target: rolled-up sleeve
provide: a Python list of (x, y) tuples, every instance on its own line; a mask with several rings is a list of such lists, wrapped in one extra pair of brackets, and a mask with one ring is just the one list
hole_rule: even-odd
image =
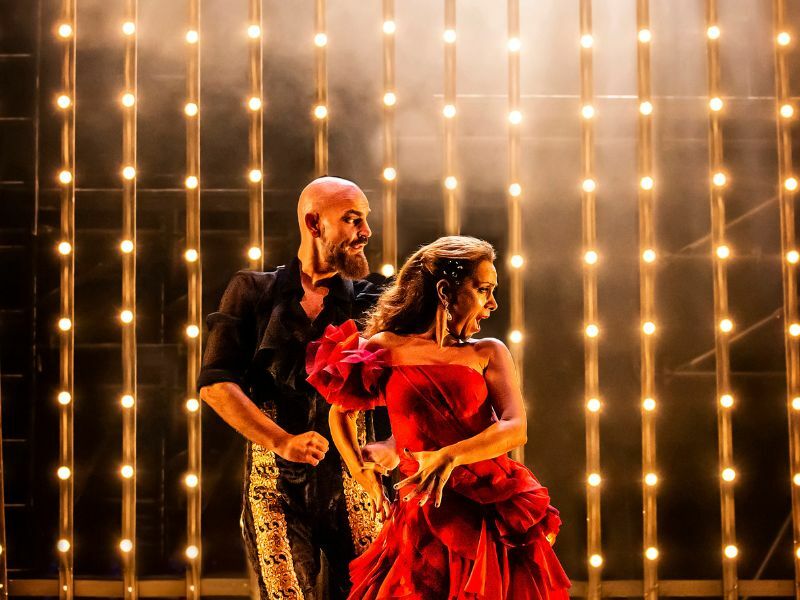
[(202, 365), (197, 381), (197, 389), (220, 382), (233, 382), (246, 392), (245, 376), (253, 356), (255, 347), (256, 329), (254, 309), (257, 298), (253, 274), (247, 271), (240, 271), (233, 276), (224, 293), (218, 311), (210, 314), (206, 319), (209, 332)]

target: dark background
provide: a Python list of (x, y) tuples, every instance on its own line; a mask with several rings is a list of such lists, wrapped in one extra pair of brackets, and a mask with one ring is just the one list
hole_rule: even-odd
[[(58, 254), (59, 117), (54, 102), (60, 86), (60, 50), (53, 34), (60, 3), (54, 0), (3, 0), (0, 13), (0, 325), (8, 564), (11, 578), (55, 576), (57, 523)], [(714, 348), (709, 230), (705, 4), (697, 0), (652, 1), (653, 92), (655, 97), (658, 352), (657, 356), (660, 576), (666, 579), (716, 579), (721, 572), (714, 354), (694, 365), (689, 362)], [(526, 393), (530, 423), (526, 461), (547, 487), (566, 522), (556, 547), (570, 576), (585, 581), (585, 500), (577, 1), (522, 0), (523, 216), (526, 253)], [(730, 180), (726, 196), (730, 247), (729, 300), (737, 331), (764, 322), (732, 345), (737, 528), (741, 576), (792, 579), (792, 533), (779, 534), (790, 510), (778, 209), (771, 3), (752, 0), (720, 1), (724, 148)], [(141, 576), (181, 575), (184, 563), (186, 435), (184, 410), (186, 282), (184, 264), (185, 2), (140, 0), (138, 126), (138, 563)], [(120, 343), (121, 115), (118, 100), (122, 90), (122, 1), (78, 0), (77, 74), (75, 442), (75, 569), (78, 577), (118, 577), (121, 347)], [(635, 2), (614, 0), (594, 5), (601, 350), (604, 578), (641, 579), (641, 477), (636, 139)], [(247, 46), (245, 1), (207, 0), (202, 3), (202, 233), (204, 314), (213, 310), (231, 273), (247, 265)], [(488, 0), (458, 0), (458, 167), (463, 232), (490, 240), (500, 251), (500, 308), (482, 333), (504, 338), (508, 330), (505, 191), (507, 184), (505, 3)], [(266, 263), (287, 263), (298, 244), (294, 202), (313, 174), (313, 2), (264, 0), (265, 180)], [(396, 5), (400, 257), (443, 233), (441, 107), (443, 10), (430, 0), (402, 0)], [(366, 251), (374, 270), (381, 264), (381, 9), (378, 0), (329, 0), (330, 172), (359, 182), (372, 202), (373, 241)], [(246, 571), (237, 531), (243, 442), (208, 409), (204, 411), (203, 566), (207, 576), (240, 576)], [(790, 0), (789, 23), (798, 23), (800, 2)], [(800, 80), (792, 53), (793, 96)]]

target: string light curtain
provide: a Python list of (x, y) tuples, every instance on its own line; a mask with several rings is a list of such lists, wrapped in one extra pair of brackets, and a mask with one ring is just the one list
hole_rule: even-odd
[(798, 352), (798, 339), (800, 328), (798, 322), (797, 265), (800, 258), (796, 245), (794, 198), (798, 183), (793, 174), (791, 125), (795, 114), (795, 108), (791, 101), (789, 75), (787, 62), (789, 48), (792, 38), (786, 27), (786, 0), (773, 0), (773, 15), (775, 54), (776, 119), (779, 179), (778, 191), (781, 237), (783, 299), (785, 331), (785, 349), (790, 462), (794, 557), (796, 595), (800, 595), (798, 584), (800, 580), (800, 356)]
[(596, 265), (598, 261), (596, 245), (596, 181), (594, 171), (594, 135), (593, 74), (592, 51), (594, 40), (592, 33), (592, 0), (580, 0), (579, 8), (580, 24), (580, 48), (581, 145), (582, 181), (582, 233), (584, 252), (583, 287), (584, 321), (585, 381), (584, 386), (587, 405), (586, 416), (586, 454), (587, 476), (586, 480), (588, 577), (587, 597), (591, 600), (599, 599), (601, 594), (601, 570), (603, 559), (601, 550), (600, 473), (599, 416), (600, 401), (599, 392), (598, 338), (600, 332), (598, 322)]
[(724, 104), (720, 94), (720, 66), (719, 55), (720, 31), (717, 13), (717, 0), (707, 0), (707, 46), (709, 131), (710, 191), (711, 231), (715, 333), (717, 409), (718, 413), (718, 452), (719, 456), (722, 546), (723, 598), (732, 600), (738, 597), (737, 555), (733, 485), (737, 475), (733, 465), (731, 418), (730, 411), (733, 405), (730, 381), (729, 336), (734, 326), (729, 314), (727, 280), (727, 261), (730, 256), (730, 249), (725, 240), (725, 215), (724, 192), (728, 177), (724, 168), (721, 114)]
[(186, 327), (187, 359), (186, 398), (188, 441), (188, 470), (184, 479), (187, 496), (187, 543), (185, 554), (187, 560), (186, 583), (186, 597), (195, 600), (200, 598), (201, 556), (201, 415), (200, 404), (195, 395), (195, 384), (201, 365), (202, 329), (202, 275), (200, 249), (200, 27), (201, 20), (200, 0), (189, 0), (189, 28), (186, 33), (187, 51), (187, 101), (185, 106), (186, 124), (186, 238), (187, 248), (185, 253), (188, 283), (188, 322)]
[(315, 34), (314, 38), (315, 52), (315, 94), (316, 100), (313, 112), (315, 120), (315, 171), (317, 177), (328, 174), (328, 118), (329, 114), (328, 99), (327, 64), (327, 47), (328, 39), (326, 25), (326, 0), (315, 0)]
[(641, 361), (640, 371), (642, 403), (642, 461), (643, 541), (643, 595), (646, 600), (655, 600), (658, 596), (658, 590), (657, 497), (656, 488), (658, 481), (656, 462), (655, 396), (655, 273), (654, 269), (655, 249), (653, 206), (654, 199), (653, 142), (650, 47), (652, 38), (649, 15), (649, 0), (637, 0), (637, 78), (638, 98), (637, 171), (639, 175), (638, 200), (640, 271)]
[(445, 220), (445, 231), (447, 235), (457, 235), (460, 229), (458, 200), (456, 191), (458, 182), (455, 172), (455, 118), (457, 113), (456, 96), (456, 0), (444, 0), (444, 13), (445, 29), (443, 33), (444, 51), (444, 66), (445, 74), (443, 115), (444, 119), (444, 165), (445, 177), (443, 182), (444, 186)]
[(137, 0), (124, 0), (124, 21), (121, 28), (124, 41), (124, 76), (125, 94), (133, 97), (133, 102), (123, 103), (122, 128), (122, 240), (120, 244), (122, 255), (122, 310), (120, 315), (122, 342), (122, 375), (123, 395), (121, 400), (122, 410), (122, 503), (120, 551), (122, 555), (123, 598), (137, 598), (136, 567), (136, 404), (137, 391), (136, 304), (136, 197), (137, 155), (136, 151), (137, 115)]
[(264, 208), (263, 189), (263, 59), (262, 41), (263, 37), (263, 25), (261, 0), (249, 0), (248, 8), (249, 18), (247, 33), (249, 40), (249, 73), (250, 95), (247, 101), (249, 116), (249, 149), (250, 169), (248, 174), (249, 216), (249, 233), (250, 243), (247, 252), (250, 270), (263, 270), (264, 238), (263, 212)]
[(395, 74), (395, 38), (396, 26), (394, 16), (394, 0), (383, 0), (383, 70), (384, 92), (382, 100), (383, 106), (383, 207), (384, 211), (383, 226), (383, 242), (382, 251), (383, 259), (382, 272), (385, 277), (393, 276), (397, 266), (397, 148), (395, 125), (395, 112), (397, 101)]
[(75, 89), (76, 61), (76, 0), (63, 0), (61, 6), (61, 17), (55, 30), (62, 49), (61, 92), (56, 101), (62, 114), (61, 133), (61, 169), (59, 173), (61, 237), (58, 248), (61, 259), (60, 294), (60, 318), (58, 324), (60, 333), (59, 356), (59, 375), (60, 383), (58, 397), (59, 407), (59, 466), (57, 472), (59, 483), (59, 537), (57, 544), (59, 559), (59, 598), (70, 600), (74, 597), (73, 556), (74, 508), (73, 398), (74, 390), (74, 256), (75, 234)]

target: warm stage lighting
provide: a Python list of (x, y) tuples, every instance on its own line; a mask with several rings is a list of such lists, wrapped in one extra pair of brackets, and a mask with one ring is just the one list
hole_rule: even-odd
[(62, 480), (68, 480), (71, 476), (71, 470), (68, 468), (70, 467), (62, 466), (58, 468), (57, 473), (58, 478)]
[(642, 326), (642, 330), (644, 334), (648, 335), (652, 335), (655, 333), (656, 327), (654, 323), (652, 322), (645, 322)]
[(126, 479), (130, 479), (132, 478), (134, 474), (134, 470), (132, 466), (130, 465), (123, 465), (120, 470), (120, 473), (122, 477)]
[(654, 411), (656, 407), (656, 401), (652, 398), (645, 398), (642, 403), (642, 406), (645, 411), (650, 412)]
[(595, 115), (595, 108), (591, 105), (584, 105), (581, 109), (581, 114), (584, 119), (592, 119)]
[(590, 178), (586, 178), (582, 183), (582, 188), (584, 192), (590, 193), (596, 191), (596, 182)]
[(719, 39), (721, 33), (719, 27), (715, 25), (708, 27), (707, 32), (707, 37), (710, 39), (715, 40)]
[(510, 52), (519, 52), (521, 49), (521, 42), (519, 38), (514, 37), (509, 39), (507, 43), (507, 47)]
[(196, 325), (191, 325), (187, 326), (185, 331), (187, 336), (190, 338), (197, 338), (199, 335), (200, 331), (198, 326)]
[(524, 258), (520, 255), (516, 254), (511, 257), (510, 263), (513, 268), (517, 269), (521, 268), (524, 264)]
[(729, 545), (725, 547), (724, 552), (725, 556), (730, 559), (735, 559), (738, 555), (738, 548), (734, 545)]
[(603, 563), (603, 559), (601, 555), (597, 554), (592, 554), (589, 559), (589, 563), (591, 566), (595, 568), (599, 568)]
[(586, 407), (589, 412), (595, 413), (599, 411), (601, 407), (601, 403), (599, 399), (595, 398), (592, 398), (587, 401)]
[(731, 320), (726, 318), (721, 320), (719, 324), (719, 328), (722, 332), (727, 333), (729, 333), (733, 328), (733, 324)]
[(716, 254), (719, 259), (726, 259), (730, 257), (730, 248), (726, 245), (719, 245), (716, 250)]
[(326, 106), (322, 105), (317, 105), (314, 109), (314, 117), (320, 120), (325, 119), (328, 115), (328, 111)]
[(57, 106), (62, 109), (68, 109), (71, 105), (71, 100), (69, 96), (62, 94), (57, 97), (56, 102)]
[(193, 413), (198, 411), (200, 406), (199, 402), (196, 398), (191, 398), (186, 401), (186, 407), (187, 411)]
[(196, 474), (186, 474), (184, 481), (186, 486), (190, 488), (194, 488), (198, 486), (199, 480)]
[(185, 553), (187, 557), (188, 558), (193, 560), (197, 558), (199, 555), (199, 551), (198, 547), (194, 545), (191, 545), (186, 548)]
[(134, 317), (132, 311), (128, 310), (122, 310), (119, 317), (123, 323), (128, 324), (132, 322)]
[(70, 319), (68, 318), (61, 318), (58, 322), (58, 326), (60, 330), (65, 332), (70, 330), (72, 327), (72, 323)]
[(653, 473), (647, 473), (645, 476), (644, 481), (647, 486), (652, 487), (658, 484), (658, 478), (657, 474)]
[(736, 477), (736, 473), (734, 469), (730, 468), (727, 468), (722, 471), (721, 476), (724, 481), (729, 482), (733, 482)]
[(317, 33), (314, 38), (314, 44), (318, 47), (324, 47), (327, 45), (328, 41), (327, 35), (324, 33)]
[(641, 29), (638, 33), (638, 40), (643, 43), (648, 43), (652, 41), (652, 32), (648, 29)]
[(63, 241), (59, 243), (57, 248), (59, 253), (64, 256), (69, 255), (72, 251), (72, 247), (70, 243), (66, 241)]
[(192, 263), (197, 261), (199, 256), (197, 250), (193, 249), (187, 249), (184, 254), (185, 261)]
[(586, 326), (585, 331), (586, 336), (590, 338), (596, 338), (599, 334), (599, 327), (595, 324), (590, 324)]
[(778, 34), (776, 38), (776, 42), (781, 46), (787, 46), (791, 41), (791, 35), (787, 32), (783, 31)]
[(129, 394), (121, 396), (120, 402), (123, 408), (129, 409), (133, 407), (135, 402), (133, 396)]
[(386, 92), (383, 97), (383, 102), (385, 106), (395, 106), (397, 99), (395, 92)]
[(384, 33), (388, 35), (393, 35), (396, 31), (396, 23), (393, 21), (385, 21), (382, 28)]
[(800, 473), (795, 473), (792, 479), (794, 485), (796, 486), (800, 486)]
[(197, 177), (195, 176), (188, 176), (185, 181), (185, 187), (188, 189), (195, 189), (199, 186), (199, 181)]
[(261, 170), (257, 169), (253, 169), (249, 171), (248, 176), (249, 181), (253, 183), (257, 183), (261, 181), (263, 176)]
[(646, 176), (641, 178), (640, 183), (640, 187), (644, 190), (652, 190), (654, 186), (654, 181), (652, 177)]
[(518, 344), (522, 342), (523, 336), (522, 332), (518, 330), (514, 330), (509, 333), (509, 341), (515, 344)]
[(652, 114), (653, 110), (653, 106), (651, 102), (647, 101), (640, 102), (639, 110), (642, 115), (648, 116)]
[(253, 24), (248, 27), (247, 32), (248, 37), (252, 39), (258, 39), (261, 35), (261, 28), (258, 24)]
[(70, 542), (68, 540), (64, 539), (60, 539), (57, 543), (57, 548), (59, 552), (64, 553), (68, 552), (70, 550), (71, 546)]
[(792, 337), (796, 337), (800, 336), (800, 324), (796, 323), (792, 323), (789, 327), (789, 333)]
[(392, 167), (386, 167), (383, 171), (383, 178), (387, 181), (393, 181), (396, 179), (397, 175), (396, 169)]
[(454, 118), (456, 114), (456, 108), (453, 104), (448, 104), (443, 107), (442, 113), (444, 117), (448, 119)]
[(645, 555), (647, 559), (652, 561), (656, 560), (659, 556), (659, 552), (657, 548), (653, 547), (648, 547), (645, 552)]
[(656, 259), (656, 252), (651, 249), (645, 249), (642, 254), (642, 259), (647, 263), (653, 263)]
[(721, 172), (715, 172), (712, 178), (712, 181), (715, 186), (720, 187), (724, 186), (727, 182), (727, 177), (725, 173)]
[(199, 33), (195, 30), (190, 30), (186, 32), (185, 37), (186, 42), (190, 44), (196, 44), (199, 40)]
[(452, 176), (449, 176), (445, 178), (444, 184), (447, 189), (451, 191), (456, 189), (458, 184), (456, 177)]
[(122, 95), (120, 100), (122, 105), (127, 108), (133, 107), (135, 103), (135, 97), (132, 93), (128, 92)]
[(70, 393), (65, 391), (63, 391), (58, 394), (57, 399), (59, 403), (64, 406), (69, 405), (72, 400), (72, 397)]
[(247, 103), (248, 109), (252, 111), (259, 111), (262, 107), (262, 102), (260, 98), (256, 97), (250, 97)]
[(136, 169), (132, 166), (125, 166), (122, 171), (122, 176), (124, 179), (129, 181), (134, 179), (136, 175)]
[(452, 29), (446, 29), (443, 34), (443, 39), (445, 43), (450, 44), (455, 43), (456, 39), (456, 31)]
[(586, 34), (580, 37), (580, 44), (584, 49), (588, 49), (593, 47), (593, 36), (589, 34)]
[(262, 252), (259, 247), (253, 246), (248, 249), (247, 255), (250, 260), (258, 260), (262, 257)]
[(787, 252), (786, 257), (787, 262), (791, 264), (797, 264), (800, 259), (800, 252), (799, 254), (797, 250), (791, 250)]
[(57, 32), (59, 36), (63, 39), (70, 38), (73, 34), (73, 29), (71, 25), (66, 23), (64, 23), (58, 26)]
[(709, 108), (715, 112), (719, 111), (723, 108), (724, 104), (723, 100), (719, 97), (715, 97), (709, 100)]
[(508, 114), (508, 119), (511, 124), (516, 125), (520, 124), (522, 120), (522, 113), (518, 110), (513, 110)]
[(725, 394), (720, 397), (720, 405), (724, 408), (731, 408), (734, 404), (734, 399), (732, 395), (728, 394)]
[(133, 544), (131, 540), (127, 539), (122, 539), (119, 544), (119, 548), (123, 553), (127, 553), (131, 552), (133, 548)]
[(788, 177), (784, 182), (784, 187), (789, 191), (794, 191), (797, 189), (798, 185), (797, 179), (793, 177)]
[(58, 178), (59, 182), (66, 185), (72, 182), (72, 175), (70, 171), (66, 170), (59, 171)]
[(584, 258), (584, 262), (588, 265), (593, 265), (598, 262), (599, 256), (597, 252), (593, 250), (585, 251)]
[(601, 476), (597, 473), (592, 473), (587, 477), (587, 481), (589, 485), (593, 487), (597, 487), (600, 485), (601, 481)]
[(381, 270), (382, 275), (387, 278), (392, 277), (395, 273), (395, 267), (392, 265), (387, 263), (387, 264), (382, 265)]
[(134, 34), (136, 30), (135, 22), (127, 21), (122, 24), (122, 31), (124, 35), (130, 36)]
[(184, 108), (184, 112), (187, 116), (192, 117), (196, 116), (198, 113), (198, 104), (191, 102), (185, 104)]
[(784, 118), (790, 118), (794, 116), (794, 109), (793, 105), (789, 104), (785, 104), (780, 107), (780, 115)]
[(518, 183), (511, 183), (508, 190), (510, 195), (513, 197), (517, 197), (521, 195), (522, 189), (520, 184)]
[(122, 253), (126, 254), (130, 254), (134, 249), (134, 244), (132, 240), (125, 239), (120, 244), (120, 249)]

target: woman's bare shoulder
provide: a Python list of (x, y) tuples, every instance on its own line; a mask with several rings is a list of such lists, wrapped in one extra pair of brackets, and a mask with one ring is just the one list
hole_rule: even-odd
[(367, 349), (375, 350), (376, 349), (390, 349), (400, 344), (403, 337), (388, 331), (383, 331), (375, 334), (367, 339)]

